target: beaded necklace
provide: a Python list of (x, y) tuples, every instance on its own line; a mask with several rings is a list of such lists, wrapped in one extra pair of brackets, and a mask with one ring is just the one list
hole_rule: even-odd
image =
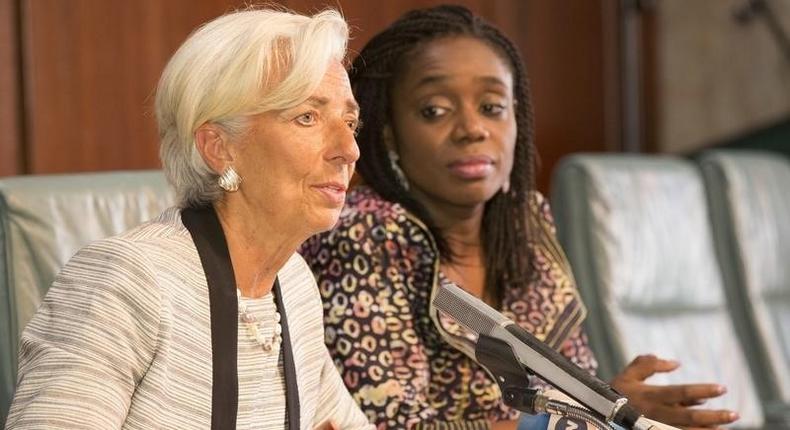
[[(279, 311), (275, 311), (275, 324), (273, 333), (271, 337), (266, 337), (262, 334), (260, 329), (262, 322), (254, 315), (248, 312), (246, 304), (239, 288), (237, 288), (238, 309), (241, 321), (245, 324), (248, 330), (265, 352), (269, 352), (273, 350), (278, 350), (282, 341), (282, 335), (281, 316)], [(273, 300), (274, 298), (274, 291), (271, 292)]]

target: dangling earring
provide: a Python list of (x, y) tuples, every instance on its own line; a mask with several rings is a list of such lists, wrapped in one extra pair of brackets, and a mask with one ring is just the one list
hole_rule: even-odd
[(509, 192), (510, 188), (510, 181), (508, 180), (506, 180), (503, 184), (501, 188), (501, 190), (503, 194), (507, 194)]
[(233, 192), (237, 191), (242, 180), (233, 167), (229, 166), (224, 171), (218, 178), (218, 185), (224, 190), (228, 192)]
[(390, 149), (388, 151), (388, 156), (392, 170), (394, 171), (396, 178), (398, 182), (405, 190), (409, 191), (409, 184), (407, 179), (403, 171), (398, 163), (399, 157), (397, 153), (394, 150)]

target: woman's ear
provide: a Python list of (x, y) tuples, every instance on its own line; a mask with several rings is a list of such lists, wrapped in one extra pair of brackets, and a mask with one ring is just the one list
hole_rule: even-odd
[(210, 168), (217, 174), (222, 174), (226, 169), (232, 163), (233, 159), (228, 147), (228, 143), (225, 135), (220, 128), (213, 124), (205, 123), (196, 130), (194, 136), (197, 149), (203, 159)]

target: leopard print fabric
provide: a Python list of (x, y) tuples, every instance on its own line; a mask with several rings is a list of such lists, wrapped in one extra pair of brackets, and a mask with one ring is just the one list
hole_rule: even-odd
[[(498, 386), (480, 366), (445, 341), (429, 317), (429, 298), (436, 282), (451, 282), (438, 271), (438, 256), (429, 233), (419, 221), (400, 206), (384, 200), (368, 187), (360, 186), (351, 191), (339, 222), (333, 230), (311, 238), (300, 251), (315, 273), (324, 302), (326, 343), (347, 387), (368, 417), (380, 429), (487, 429), (491, 421), (516, 420), (519, 413), (503, 404)], [(530, 226), (536, 234), (530, 245), (533, 250), (533, 265), (538, 275), (527, 290), (511, 289), (506, 292), (501, 311), (584, 369), (594, 373), (596, 364), (580, 325), (585, 313), (564, 256), (554, 238), (554, 229), (548, 205), (537, 193), (531, 206), (535, 217)]]

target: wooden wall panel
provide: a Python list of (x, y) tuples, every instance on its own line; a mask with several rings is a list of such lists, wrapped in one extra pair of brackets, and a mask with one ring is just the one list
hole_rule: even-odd
[(14, 175), (23, 172), (22, 141), (22, 111), (19, 67), (18, 10), (18, 0), (0, 0), (0, 176)]
[(158, 77), (167, 59), (195, 25), (227, 10), (229, 5), (224, 1), (154, 0), (132, 1), (72, 0), (25, 0), (22, 13), (25, 54), (25, 103), (30, 116), (28, 151), (30, 173), (44, 173), (143, 168), (158, 166), (156, 127), (152, 113), (152, 97)]
[[(374, 35), (408, 10), (434, 6), (449, 3), (446, 0), (385, 0), (376, 2), (374, 7), (369, 0), (343, 0), (339, 6), (352, 29), (352, 39), (350, 45), (351, 52), (358, 51)], [(522, 0), (499, 0), (495, 1), (479, 0), (456, 0), (451, 3), (465, 6), (495, 23), (509, 33), (517, 34), (519, 27), (519, 18), (526, 2)], [(304, 13), (311, 13), (321, 9), (322, 2), (313, 0), (284, 0), (279, 2), (294, 10)]]
[(538, 185), (541, 190), (547, 190), (552, 169), (561, 157), (573, 152), (604, 151), (614, 143), (607, 142), (605, 107), (607, 92), (605, 86), (604, 67), (605, 47), (604, 43), (602, 2), (583, 0), (567, 0), (558, 2), (534, 1), (526, 2), (524, 32), (520, 35), (531, 76), (536, 123), (536, 141), (542, 165), (538, 175)]
[[(158, 167), (156, 127), (152, 112), (152, 97), (158, 77), (169, 56), (196, 25), (240, 5), (245, 1), (209, 0), (144, 0), (132, 1), (78, 0), (22, 0), (23, 49), (25, 54), (25, 103), (29, 118), (27, 152), (30, 174)], [(601, 2), (582, 0), (525, 2), (521, 0), (464, 0), (460, 2), (496, 24), (518, 44), (528, 63), (531, 75), (536, 116), (536, 137), (543, 164), (539, 177), (540, 186), (545, 192), (551, 168), (558, 158), (569, 152), (605, 150), (603, 74), (603, 47)], [(371, 36), (409, 9), (439, 4), (440, 0), (410, 0), (394, 1), (343, 0), (342, 10), (352, 27), (351, 51), (358, 51)], [(281, 4), (302, 12), (316, 12), (329, 2), (309, 0), (282, 0)]]

